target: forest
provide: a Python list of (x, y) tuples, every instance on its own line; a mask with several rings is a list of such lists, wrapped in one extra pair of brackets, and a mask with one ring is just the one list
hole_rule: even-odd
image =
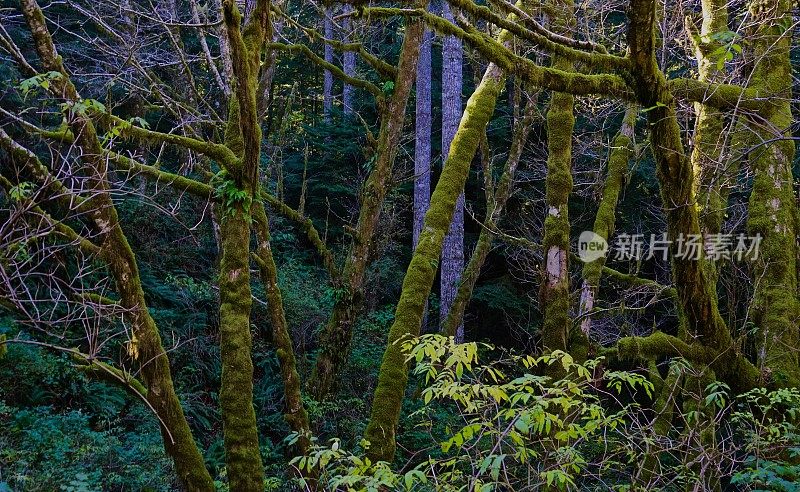
[(800, 4), (786, 0), (584, 0), (0, 0), (0, 492), (33, 491), (464, 491), (800, 491), (800, 223), (798, 138)]

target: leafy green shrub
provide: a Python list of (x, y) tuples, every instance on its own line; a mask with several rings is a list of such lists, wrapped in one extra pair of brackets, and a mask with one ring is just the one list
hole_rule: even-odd
[[(497, 490), (605, 490), (628, 491), (657, 490), (713, 490), (728, 483), (740, 490), (798, 491), (800, 443), (794, 424), (800, 412), (800, 390), (794, 389), (769, 390), (761, 388), (733, 398), (724, 384), (712, 381), (697, 394), (685, 391), (678, 402), (669, 397), (667, 408), (681, 408), (664, 433), (653, 424), (660, 417), (636, 402), (657, 400), (658, 389), (642, 374), (604, 369), (600, 359), (577, 364), (568, 354), (558, 351), (542, 356), (506, 354), (485, 365), (478, 362), (484, 346), (473, 343), (460, 344), (439, 335), (427, 335), (402, 342), (415, 375), (426, 383), (419, 396), (424, 405), (409, 418), (428, 431), (433, 440), (429, 446), (399, 442), (399, 447), (413, 450), (409, 463), (373, 463), (360, 452), (345, 451), (337, 438), (327, 446), (316, 445), (308, 456), (294, 458), (292, 465), (304, 471), (314, 470), (325, 490), (371, 491), (382, 490), (492, 491)], [(672, 361), (673, 370), (690, 380), (698, 371), (684, 360)], [(442, 411), (458, 417), (458, 424), (444, 428), (435, 424)], [(366, 449), (370, 443), (361, 442), (359, 448)], [(704, 433), (710, 422), (712, 434)]]
[(152, 417), (141, 413), (135, 417), (147, 421), (147, 425), (138, 425), (135, 430), (125, 431), (117, 427), (106, 430), (97, 430), (87, 414), (77, 411), (54, 413), (51, 407), (15, 409), (0, 401), (0, 425), (5, 431), (0, 434), (0, 475), (11, 490), (42, 491), (64, 490), (68, 491), (169, 490), (173, 489), (171, 463), (164, 453), (161, 437), (155, 424), (151, 423)]

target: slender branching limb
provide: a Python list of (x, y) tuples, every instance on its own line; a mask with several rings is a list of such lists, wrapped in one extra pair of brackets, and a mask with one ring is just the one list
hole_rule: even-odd
[(335, 65), (327, 62), (321, 57), (315, 54), (308, 46), (301, 44), (269, 43), (268, 48), (280, 51), (293, 52), (301, 53), (319, 66), (329, 71), (336, 77), (353, 86), (361, 88), (369, 92), (380, 102), (383, 98), (383, 94), (382, 90), (372, 83), (366, 80), (349, 76), (341, 69)]

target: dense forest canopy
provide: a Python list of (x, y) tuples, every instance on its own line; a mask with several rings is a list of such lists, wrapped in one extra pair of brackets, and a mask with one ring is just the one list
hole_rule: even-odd
[(0, 491), (15, 490), (377, 490), (799, 490), (800, 315), (796, 133), (797, 6), (786, 0), (553, 0), (315, 1), (267, 0), (0, 0)]

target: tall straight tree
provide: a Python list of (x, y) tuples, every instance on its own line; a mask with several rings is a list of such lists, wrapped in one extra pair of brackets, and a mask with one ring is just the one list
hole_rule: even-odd
[[(544, 273), (540, 293), (541, 303), (544, 316), (542, 330), (542, 343), (545, 350), (567, 350), (569, 341), (570, 319), (569, 278), (568, 265), (570, 230), (568, 214), (568, 201), (573, 185), (571, 170), (572, 158), (571, 146), (575, 122), (573, 95), (553, 91), (547, 115), (547, 143), (548, 149), (546, 191), (547, 213), (544, 224), (543, 247), (545, 258), (543, 263)], [(567, 32), (575, 25), (572, 0), (557, 1), (553, 3), (552, 25), (560, 32)], [(555, 54), (552, 59), (552, 68), (568, 71), (574, 70), (572, 60)]]
[(415, 160), (413, 238), (412, 242), (414, 248), (417, 244), (424, 219), (424, 215), (428, 208), (430, 200), (431, 142), (432, 123), (431, 90), (431, 46), (433, 38), (432, 32), (426, 28), (420, 50), (416, 80), (416, 104), (415, 113), (416, 117), (415, 138)]
[[(351, 117), (354, 112), (354, 101), (355, 87), (350, 84), (344, 83), (343, 88), (342, 97), (343, 111), (345, 118)], [(351, 77), (355, 76), (356, 62), (356, 52), (347, 49), (343, 54), (343, 70), (346, 75)], [(342, 41), (346, 43), (352, 42), (352, 37), (353, 25), (351, 16), (345, 16), (342, 20)], [(343, 14), (348, 15), (354, 10), (351, 5), (345, 5)]]
[(791, 137), (793, 122), (791, 99), (793, 81), (791, 55), (791, 38), (787, 33), (787, 27), (792, 25), (791, 4), (785, 0), (750, 1), (749, 8), (753, 21), (745, 56), (754, 61), (747, 85), (761, 96), (769, 98), (771, 107), (766, 119), (749, 122), (753, 133), (748, 143), (751, 149), (749, 153), (750, 164), (754, 174), (753, 187), (749, 203), (748, 229), (751, 235), (763, 238), (758, 256), (753, 262), (753, 279), (755, 284), (751, 316), (757, 328), (758, 361), (762, 367), (769, 368), (777, 383), (788, 386), (796, 386), (800, 381), (797, 350), (798, 344), (798, 320), (800, 316), (800, 301), (797, 294), (797, 228), (796, 193), (793, 186), (792, 166), (795, 156), (795, 144)]
[[(446, 161), (453, 138), (458, 128), (462, 113), (463, 55), (462, 41), (457, 36), (447, 35), (443, 37), (442, 52), (442, 163)], [(444, 322), (457, 294), (458, 286), (463, 267), (464, 259), (463, 243), (464, 239), (464, 197), (463, 192), (458, 198), (450, 227), (444, 241), (441, 260), (440, 309), (440, 320)], [(442, 1), (443, 17), (450, 22), (454, 22), (454, 16), (447, 1)], [(459, 323), (455, 336), (457, 341), (464, 341), (463, 323)]]
[[(324, 70), (323, 91), (323, 113), (326, 122), (331, 123), (331, 114), (333, 106), (333, 75), (331, 70)], [(323, 24), (324, 35), (327, 41), (333, 39), (333, 25), (331, 7), (326, 7), (323, 12), (324, 19)], [(324, 61), (329, 64), (333, 64), (333, 46), (329, 43), (325, 41), (324, 48)]]
[[(432, 79), (431, 75), (432, 69), (431, 62), (433, 34), (430, 30), (426, 29), (421, 44), (417, 70), (416, 87), (415, 130), (415, 152), (413, 209), (412, 248), (416, 248), (422, 228), (425, 214), (429, 208), (430, 200), (432, 109), (431, 84)], [(423, 315), (423, 328), (426, 323), (427, 316)]]

